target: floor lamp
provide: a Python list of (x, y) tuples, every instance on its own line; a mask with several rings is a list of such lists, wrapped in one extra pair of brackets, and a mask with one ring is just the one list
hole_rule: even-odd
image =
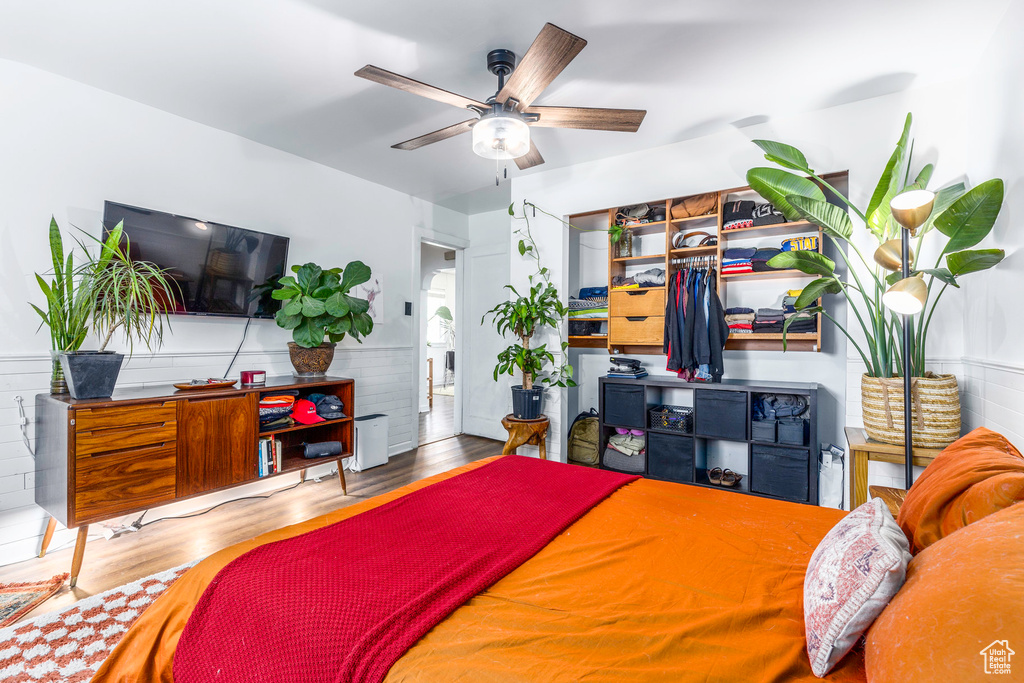
[(926, 190), (912, 190), (899, 194), (891, 200), (890, 207), (893, 217), (902, 227), (901, 238), (887, 241), (876, 250), (874, 260), (885, 269), (901, 272), (901, 279), (891, 286), (882, 297), (883, 305), (903, 317), (903, 348), (905, 459), (905, 475), (907, 491), (913, 483), (912, 385), (912, 330), (910, 324), (912, 316), (922, 311), (927, 299), (927, 288), (920, 274), (912, 276), (911, 271), (914, 255), (910, 245), (910, 239), (931, 214), (935, 199), (934, 193)]

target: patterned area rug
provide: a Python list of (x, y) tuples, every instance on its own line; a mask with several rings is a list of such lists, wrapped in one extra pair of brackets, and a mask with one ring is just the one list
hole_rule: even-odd
[(0, 681), (7, 683), (72, 683), (89, 681), (95, 672), (139, 615), (196, 561), (139, 580), (97, 595), (83, 599), (67, 609), (46, 614), (24, 623), (0, 629)]
[(49, 581), (24, 583), (0, 584), (0, 628), (14, 623), (22, 616), (33, 609), (58, 591), (70, 575), (66, 573), (52, 577)]

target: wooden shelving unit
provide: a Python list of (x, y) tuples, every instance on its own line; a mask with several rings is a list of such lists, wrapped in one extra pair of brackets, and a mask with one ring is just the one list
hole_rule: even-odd
[[(786, 238), (792, 236), (817, 236), (819, 253), (824, 245), (824, 235), (817, 226), (807, 221), (797, 221), (723, 231), (724, 204), (735, 199), (754, 199), (756, 195), (749, 186), (717, 191), (717, 204), (710, 214), (672, 219), (672, 206), (695, 195), (645, 202), (652, 207), (664, 205), (666, 220), (626, 228), (636, 236), (664, 235), (664, 253), (623, 257), (616, 256), (616, 246), (609, 241), (608, 273), (609, 291), (609, 335), (605, 337), (569, 337), (569, 346), (579, 348), (600, 348), (606, 345), (610, 353), (659, 355), (663, 353), (662, 339), (654, 341), (650, 332), (664, 325), (664, 315), (652, 316), (650, 305), (640, 306), (640, 297), (665, 297), (667, 286), (625, 290), (611, 289), (612, 278), (652, 267), (664, 268), (667, 279), (677, 271), (677, 259), (694, 256), (713, 256), (720, 265), (724, 251), (739, 242), (746, 246), (778, 246)], [(778, 284), (769, 284), (786, 279), (796, 280), (793, 289), (815, 278), (796, 270), (782, 270), (722, 275), (719, 265), (717, 283), (718, 292), (724, 307), (730, 307), (729, 290), (734, 287), (771, 289), (777, 295)], [(761, 350), (784, 351), (782, 333), (732, 334), (726, 344), (726, 350)], [(673, 249), (672, 240), (676, 233), (697, 230), (718, 234), (718, 245)], [(821, 351), (821, 317), (819, 313), (814, 333), (788, 334), (787, 351)], [(607, 215), (607, 226), (614, 225), (618, 207), (577, 215), (591, 217)], [(832, 185), (845, 183), (849, 173), (841, 172), (822, 176)], [(630, 291), (636, 299), (612, 295)]]

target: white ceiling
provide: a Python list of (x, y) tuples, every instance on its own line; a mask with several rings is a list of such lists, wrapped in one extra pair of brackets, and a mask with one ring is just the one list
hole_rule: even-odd
[[(534, 138), (547, 163), (528, 173), (634, 151), (703, 135), (725, 126), (844, 103), (963, 76), (975, 63), (1011, 0), (972, 0), (968, 11), (962, 0), (851, 0), (843, 3), (818, 0), (596, 0), (548, 1), (399, 0), (354, 2), (335, 0), (179, 0), (170, 3), (131, 0), (0, 0), (0, 57), (20, 61), (468, 213), (507, 205), (508, 183), (494, 189), (494, 162), (474, 156), (466, 135), (413, 151), (392, 150), (389, 145), (466, 119), (464, 111), (353, 77), (353, 71), (369, 63), (481, 100), (494, 93), (497, 81), (485, 70), (485, 53), (501, 46), (522, 55), (546, 21), (586, 38), (590, 44), (535, 103), (574, 106), (644, 108), (649, 112), (638, 134), (534, 128)], [(522, 173), (511, 164), (509, 176)]]

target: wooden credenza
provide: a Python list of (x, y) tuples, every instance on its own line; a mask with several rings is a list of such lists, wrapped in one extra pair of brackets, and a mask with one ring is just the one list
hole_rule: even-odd
[[(81, 566), (89, 524), (258, 480), (258, 438), (272, 435), (282, 443), (282, 468), (275, 476), (336, 460), (344, 493), (346, 487), (340, 459), (353, 454), (354, 380), (334, 377), (312, 378), (270, 377), (265, 385), (217, 390), (176, 391), (170, 386), (118, 390), (110, 399), (76, 400), (66, 396), (43, 394), (36, 396), (36, 502), (51, 515), (40, 554), (44, 555), (58, 521), (79, 531), (71, 570), (71, 585), (75, 586)], [(261, 395), (283, 391), (298, 391), (301, 398), (313, 393), (334, 394), (343, 401), (345, 418), (260, 432), (258, 406)], [(303, 458), (303, 442), (341, 441), (342, 455), (311, 459)]]

